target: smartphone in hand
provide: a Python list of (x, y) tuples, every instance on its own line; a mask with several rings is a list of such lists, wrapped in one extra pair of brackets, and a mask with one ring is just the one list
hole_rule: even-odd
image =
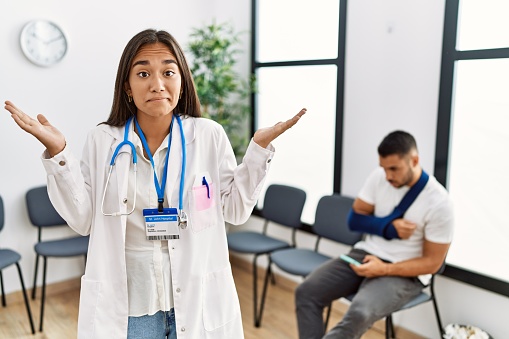
[(348, 263), (352, 264), (356, 266), (360, 266), (362, 264), (356, 260), (352, 258), (347, 255), (341, 254), (340, 256), (340, 260), (341, 259)]

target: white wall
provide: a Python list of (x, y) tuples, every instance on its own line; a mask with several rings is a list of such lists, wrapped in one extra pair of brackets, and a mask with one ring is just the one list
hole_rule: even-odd
[[(169, 30), (184, 47), (191, 28), (210, 22), (214, 17), (219, 23), (230, 19), (237, 29), (250, 31), (250, 1), (221, 0), (155, 1), (148, 2), (129, 0), (100, 1), (92, 0), (84, 4), (58, 0), (37, 1), (20, 0), (0, 3), (0, 40), (3, 44), (0, 60), (0, 99), (13, 101), (31, 115), (43, 113), (66, 135), (69, 144), (79, 157), (88, 130), (107, 118), (110, 108), (116, 68), (124, 45), (132, 35), (143, 29), (151, 27)], [(377, 165), (376, 146), (386, 133), (396, 128), (407, 129), (416, 136), (424, 168), (432, 173), (434, 154), (444, 0), (355, 0), (349, 2), (346, 72), (343, 193), (355, 195), (368, 172)], [(34, 263), (33, 245), (36, 241), (36, 230), (29, 224), (23, 194), (31, 187), (45, 184), (45, 173), (38, 158), (43, 149), (36, 140), (20, 131), (5, 111), (0, 117), (0, 136), (4, 144), (4, 164), (0, 170), (0, 195), (5, 199), (6, 225), (0, 236), (0, 247), (10, 247), (20, 252), (23, 258), (21, 262), (27, 286), (31, 286)], [(436, 285), (444, 324), (454, 322), (475, 324), (487, 330), (496, 338), (506, 337), (504, 310), (509, 309), (509, 299), (450, 279), (439, 277)], [(59, 65), (45, 70), (32, 65), (22, 55), (18, 40), (23, 23), (35, 18), (52, 19), (66, 31), (70, 46), (69, 53)], [(395, 318), (398, 324), (429, 337), (437, 338), (431, 307), (427, 305), (400, 314)], [(49, 262), (48, 283), (59, 281), (82, 275), (83, 264), (80, 259), (54, 259)], [(19, 286), (15, 269), (4, 271), (6, 293), (17, 290)], [(249, 37), (246, 33), (243, 45), (247, 48), (238, 69), (247, 74), (249, 65)], [(253, 217), (247, 224), (231, 230), (259, 227), (259, 220)], [(333, 255), (346, 249), (326, 244), (325, 251)], [(303, 246), (312, 246), (312, 238), (303, 234), (298, 239)], [(287, 237), (287, 233), (274, 228), (276, 236)], [(59, 235), (73, 234), (68, 229), (55, 232)]]
[(384, 136), (394, 129), (404, 129), (413, 134), (417, 141), (423, 168), (429, 172), (433, 172), (436, 120), (438, 100), (444, 6), (444, 0), (427, 1), (423, 0), (404, 1), (400, 0), (379, 1), (361, 0), (348, 2), (346, 59), (344, 140), (342, 193), (356, 195), (365, 178), (378, 163), (377, 146)]

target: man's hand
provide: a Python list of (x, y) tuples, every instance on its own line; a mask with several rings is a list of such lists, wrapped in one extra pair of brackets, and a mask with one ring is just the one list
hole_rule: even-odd
[(363, 260), (363, 265), (357, 266), (350, 264), (350, 267), (354, 270), (357, 275), (362, 276), (368, 278), (372, 278), (382, 276), (386, 276), (388, 271), (388, 264), (384, 262), (377, 257), (372, 255), (366, 255)]
[(392, 223), (394, 226), (398, 234), (399, 238), (404, 239), (408, 239), (414, 232), (417, 226), (416, 224), (407, 220), (403, 219), (395, 219)]

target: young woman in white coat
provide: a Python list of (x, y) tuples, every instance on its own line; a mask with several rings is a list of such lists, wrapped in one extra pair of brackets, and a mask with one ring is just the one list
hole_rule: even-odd
[(125, 48), (119, 64), (111, 113), (107, 121), (99, 125), (89, 133), (80, 161), (74, 157), (63, 135), (42, 115), (32, 118), (9, 101), (5, 101), (5, 107), (19, 127), (36, 137), (46, 148), (41, 158), (47, 173), (48, 192), (52, 202), (59, 213), (75, 231), (90, 238), (86, 269), (81, 281), (78, 332), (79, 339), (162, 338), (244, 338), (239, 303), (230, 267), (224, 221), (234, 224), (244, 223), (252, 212), (265, 179), (274, 150), (270, 142), (295, 124), (306, 111), (302, 110), (290, 120), (257, 131), (251, 140), (242, 163), (237, 166), (234, 154), (223, 128), (214, 121), (200, 117), (200, 106), (189, 67), (181, 48), (172, 36), (165, 31), (145, 30), (134, 36)]

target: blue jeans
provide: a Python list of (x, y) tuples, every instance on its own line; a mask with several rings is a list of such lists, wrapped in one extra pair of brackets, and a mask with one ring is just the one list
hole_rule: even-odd
[(174, 309), (173, 308), (169, 311), (159, 311), (153, 315), (146, 315), (139, 317), (128, 317), (128, 328), (127, 339), (177, 339)]

